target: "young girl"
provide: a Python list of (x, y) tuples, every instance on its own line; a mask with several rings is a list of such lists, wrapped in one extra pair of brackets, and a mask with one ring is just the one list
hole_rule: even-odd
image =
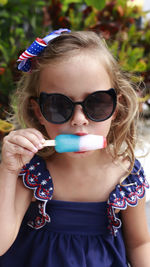
[[(19, 69), (25, 72), (19, 84), (17, 93), (18, 100), (17, 119), (26, 128), (13, 131), (4, 138), (2, 150), (2, 160), (0, 168), (0, 267), (63, 267), (124, 267), (129, 265), (137, 267), (150, 267), (150, 238), (147, 225), (145, 211), (145, 187), (148, 187), (142, 168), (138, 160), (134, 158), (135, 134), (138, 107), (136, 94), (130, 83), (121, 72), (115, 60), (107, 48), (102, 38), (93, 32), (71, 32), (66, 29), (60, 29), (41, 39), (37, 39), (20, 57)], [(61, 134), (71, 134), (79, 136), (90, 134), (104, 136), (107, 140), (107, 148), (87, 151), (58, 153), (52, 148), (44, 148), (45, 139), (52, 139)]]

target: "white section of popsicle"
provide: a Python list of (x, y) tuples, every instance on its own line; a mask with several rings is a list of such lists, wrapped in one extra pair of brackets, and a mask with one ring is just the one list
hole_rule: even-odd
[(89, 134), (89, 135), (80, 136), (79, 147), (80, 145), (80, 151), (87, 151), (99, 149), (104, 148), (105, 145), (104, 138), (105, 137), (101, 136)]

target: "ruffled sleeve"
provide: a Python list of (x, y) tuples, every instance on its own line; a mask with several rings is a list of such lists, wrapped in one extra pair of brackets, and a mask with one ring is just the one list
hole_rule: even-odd
[(45, 222), (50, 222), (50, 218), (48, 214), (46, 214), (46, 205), (47, 201), (51, 199), (53, 194), (53, 186), (52, 179), (49, 172), (46, 167), (45, 161), (40, 157), (36, 155), (32, 159), (29, 163), (24, 166), (23, 167), (19, 175), (20, 176), (22, 176), (24, 185), (28, 188), (34, 190), (34, 195), (37, 200), (39, 200), (39, 206), (38, 204), (39, 213), (33, 221), (28, 222), (28, 225), (36, 229), (38, 229), (42, 227), (47, 223)]
[(143, 169), (139, 161), (136, 158), (135, 163), (133, 169), (131, 173), (122, 183), (123, 184), (118, 184), (115, 188), (111, 193), (108, 200), (107, 204), (107, 208), (109, 221), (109, 228), (112, 234), (115, 235), (120, 227), (121, 227), (121, 221), (115, 214), (115, 209), (123, 210), (126, 209), (128, 205), (134, 207), (138, 204), (138, 199), (142, 199), (145, 195), (145, 188), (149, 188), (148, 182), (147, 181), (145, 177)]

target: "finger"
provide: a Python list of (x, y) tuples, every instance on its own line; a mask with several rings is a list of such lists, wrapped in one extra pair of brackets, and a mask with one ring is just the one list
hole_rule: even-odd
[(39, 150), (38, 149), (30, 140), (23, 136), (19, 135), (16, 135), (12, 137), (12, 138), (5, 141), (4, 145), (7, 146), (7, 150), (13, 153), (15, 152), (14, 149), (17, 149), (18, 152), (18, 147), (23, 148), (31, 152), (35, 153)]
[(13, 150), (12, 151), (16, 153), (14, 154), (9, 151), (6, 151), (4, 154), (2, 150), (2, 160), (3, 164), (7, 167), (5, 168), (12, 171), (17, 171), (19, 170), (32, 159), (34, 155), (32, 152), (27, 150), (20, 147), (15, 147), (11, 149)]
[(25, 135), (26, 137), (26, 134), (30, 133), (36, 136), (37, 136), (37, 137), (40, 141), (44, 142), (45, 140), (42, 133), (36, 129), (34, 128), (28, 128), (26, 129), (20, 129), (19, 132), (21, 135)]
[(26, 130), (22, 131), (18, 131), (14, 132), (7, 137), (6, 140), (7, 141), (11, 142), (11, 143), (19, 145), (24, 147), (28, 149), (30, 149), (29, 144), (29, 142), (32, 143), (32, 144), (35, 148), (40, 149), (43, 147), (43, 141), (40, 140), (38, 136), (29, 131), (25, 131)]
[(12, 154), (16, 155), (16, 154), (24, 156), (24, 155), (28, 156), (32, 156), (30, 157), (34, 156), (35, 153), (30, 150), (27, 149), (20, 146), (14, 144), (10, 144), (9, 146), (9, 150), (5, 151), (5, 156), (8, 157), (11, 155), (14, 155)]

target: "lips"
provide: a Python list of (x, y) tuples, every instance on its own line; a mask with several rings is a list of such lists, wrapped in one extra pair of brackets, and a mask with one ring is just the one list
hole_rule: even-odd
[[(75, 135), (80, 136), (89, 135), (87, 133), (79, 132), (80, 133), (75, 133)], [(85, 151), (79, 151), (74, 153), (78, 154), (82, 154), (87, 152)]]
[(79, 133), (75, 133), (75, 135), (82, 136), (87, 135), (87, 133), (83, 133), (81, 132)]

